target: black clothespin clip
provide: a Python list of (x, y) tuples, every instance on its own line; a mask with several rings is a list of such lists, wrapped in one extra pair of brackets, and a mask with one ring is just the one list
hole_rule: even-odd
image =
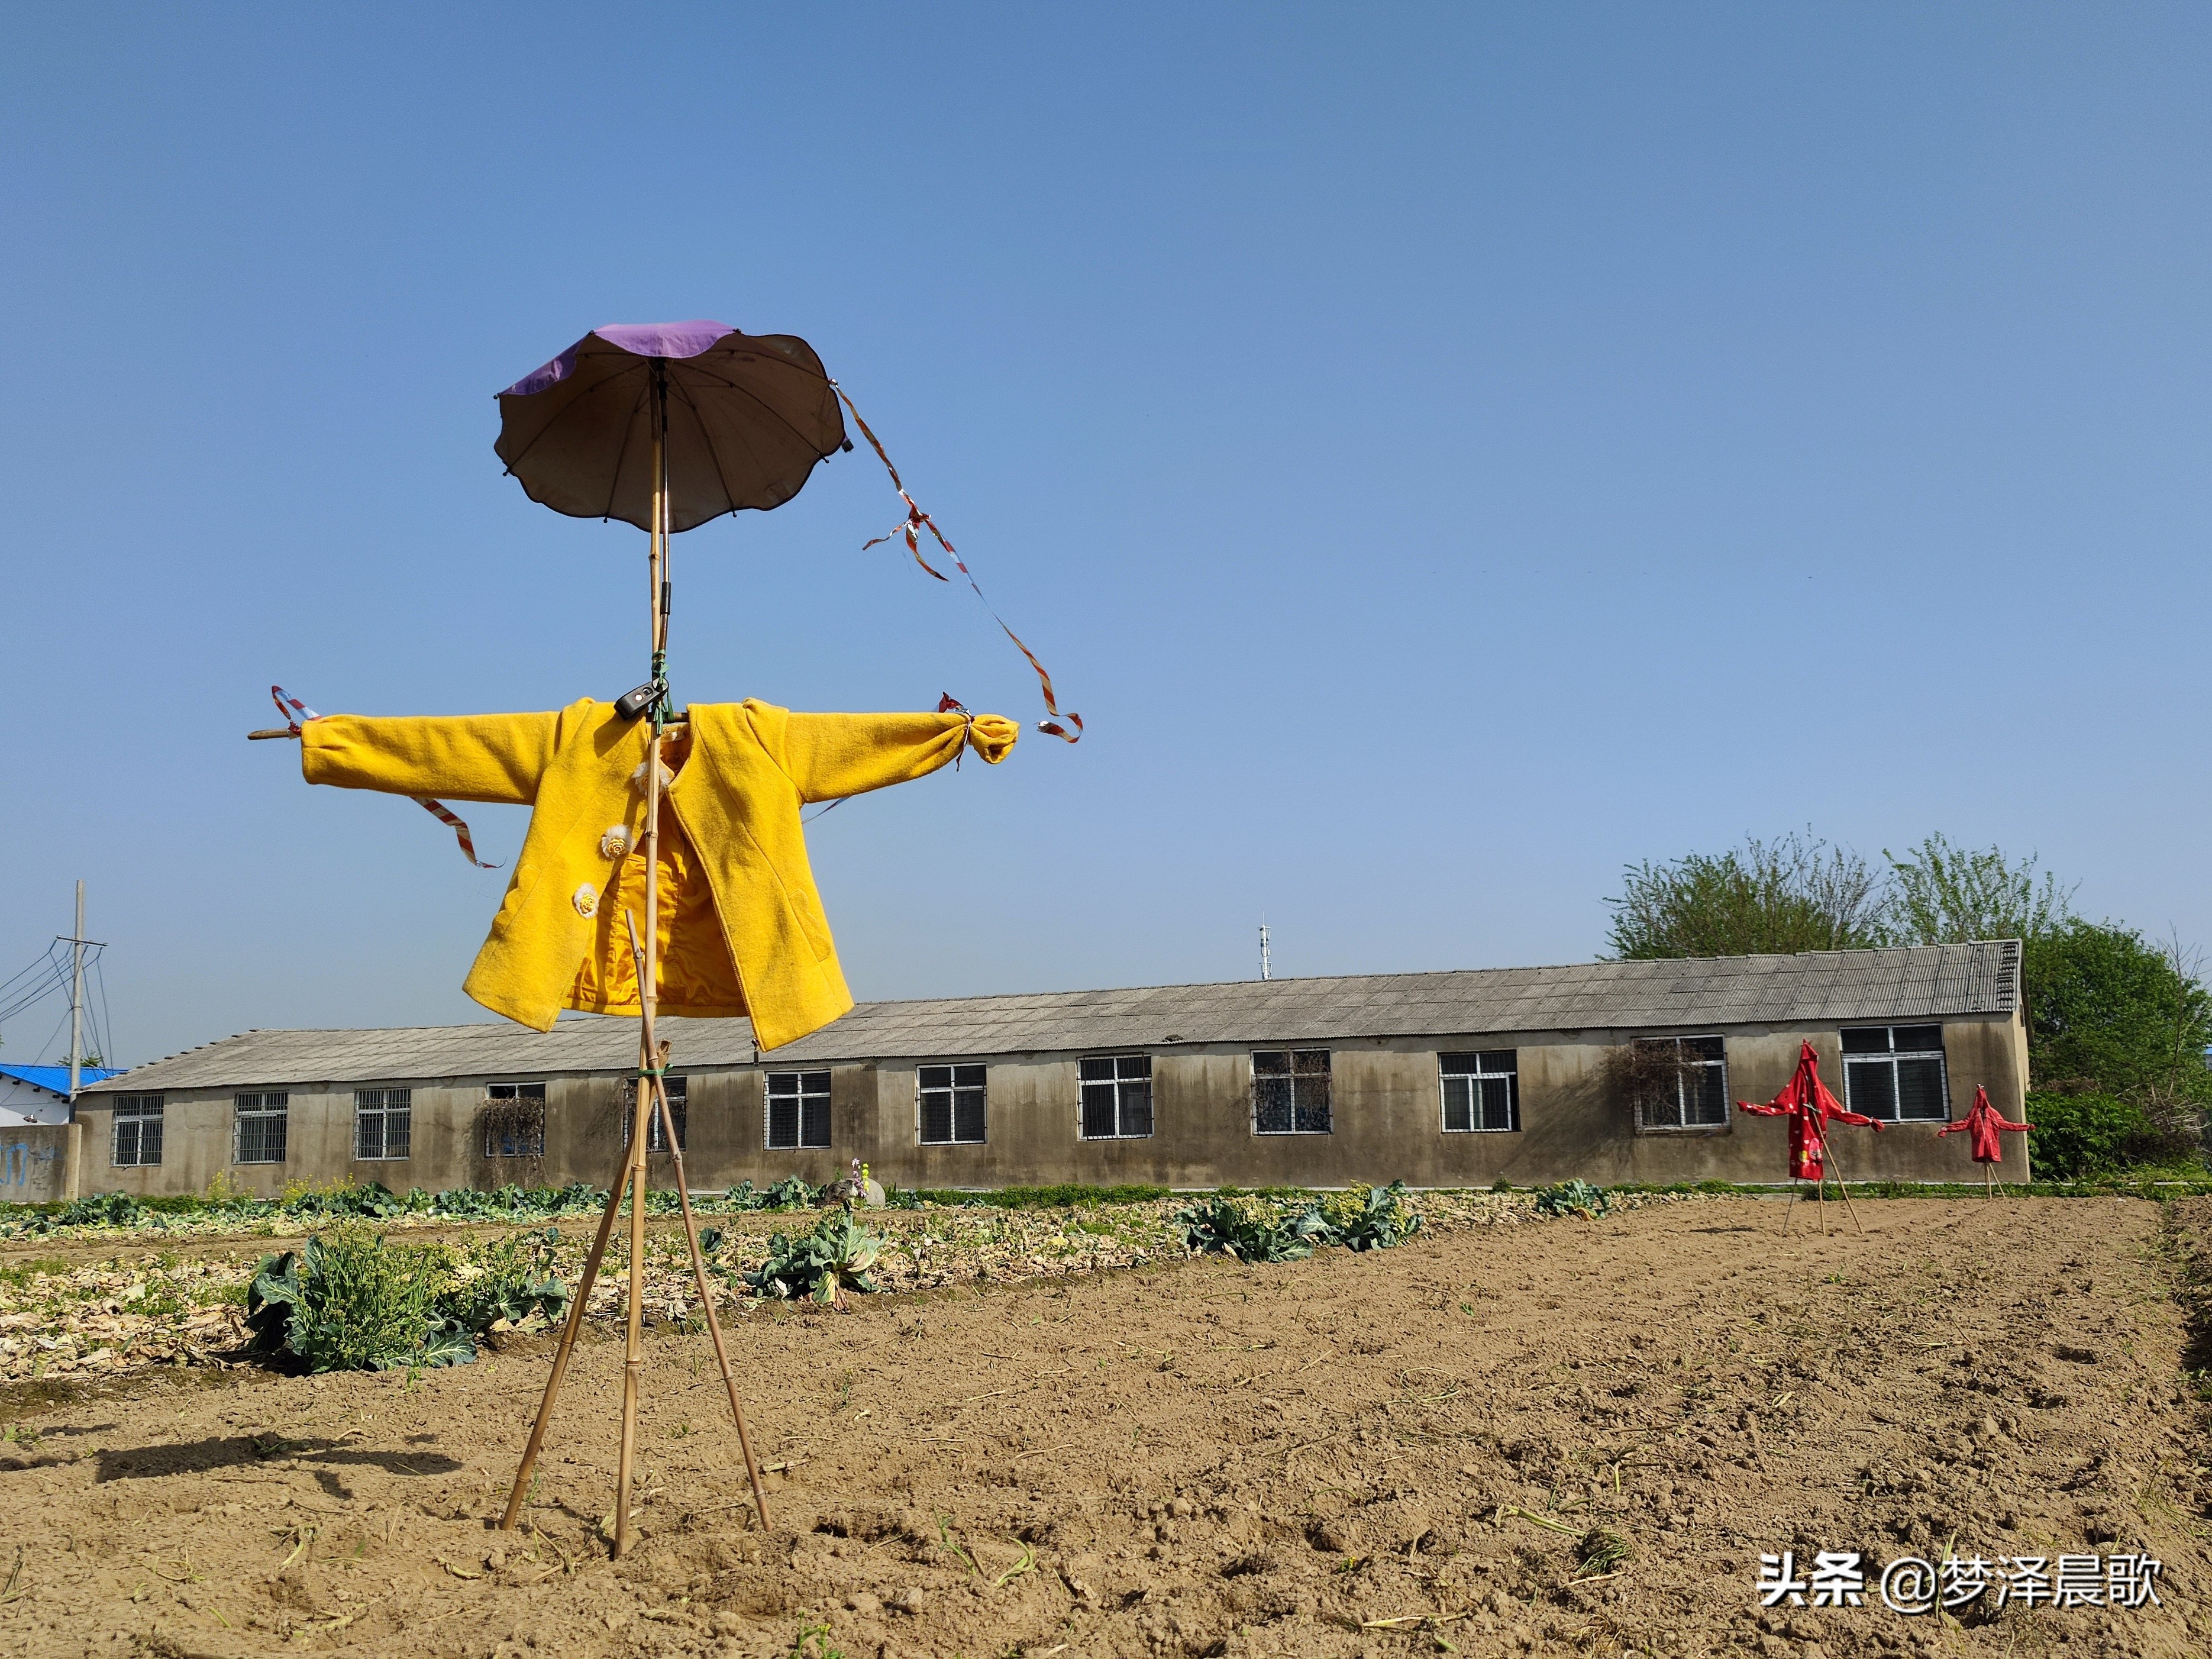
[(634, 689), (617, 699), (614, 706), (617, 717), (625, 722), (637, 720), (665, 696), (668, 689), (665, 680), (658, 678)]

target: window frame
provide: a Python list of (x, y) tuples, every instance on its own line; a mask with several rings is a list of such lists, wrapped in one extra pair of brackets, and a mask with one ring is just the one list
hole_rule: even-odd
[[(1327, 1048), (1286, 1048), (1248, 1050), (1250, 1087), (1251, 1133), (1255, 1136), (1334, 1134), (1333, 1050)], [(1289, 1126), (1277, 1129), (1262, 1126), (1261, 1078), (1282, 1077), (1289, 1079)], [(1298, 1079), (1302, 1077), (1322, 1079), (1321, 1122), (1316, 1127), (1300, 1122), (1306, 1109), (1300, 1102)], [(1263, 1055), (1282, 1055), (1288, 1064), (1283, 1072), (1262, 1071), (1259, 1063)], [(1317, 1069), (1300, 1070), (1298, 1062), (1318, 1055), (1324, 1063)]]
[[(165, 1093), (117, 1095), (111, 1116), (111, 1168), (155, 1168), (161, 1166), (165, 1146)], [(131, 1158), (123, 1157), (125, 1125), (131, 1125)], [(148, 1140), (146, 1127), (153, 1125), (151, 1138), (152, 1157), (143, 1156)]]
[[(1153, 1138), (1157, 1129), (1157, 1103), (1153, 1088), (1153, 1057), (1150, 1053), (1083, 1055), (1078, 1058), (1077, 1123), (1079, 1140), (1099, 1141)], [(1106, 1097), (1106, 1109), (1114, 1126), (1110, 1132), (1093, 1134), (1091, 1126), (1091, 1094), (1096, 1090)], [(1144, 1127), (1139, 1131), (1128, 1127), (1132, 1093), (1140, 1088)], [(1105, 1078), (1085, 1077), (1085, 1068), (1101, 1066), (1111, 1068)], [(1125, 1073), (1124, 1066), (1140, 1068)]]
[[(1888, 1125), (1945, 1123), (1954, 1121), (1943, 1029), (1940, 1021), (1922, 1020), (1875, 1025), (1856, 1025), (1839, 1028), (1838, 1037), (1845, 1108)], [(1931, 1059), (1936, 1062), (1937, 1097), (1942, 1109), (1942, 1115), (1905, 1115), (1899, 1064), (1905, 1060), (1924, 1061)], [(1888, 1113), (1869, 1110), (1857, 1093), (1856, 1075), (1862, 1069), (1889, 1072)], [(1846, 1034), (1882, 1031), (1889, 1046), (1881, 1051), (1862, 1049), (1854, 1053), (1844, 1045)], [(1895, 1044), (1899, 1032), (1931, 1030), (1936, 1033), (1936, 1048), (1899, 1048)]]
[(486, 1084), (484, 1103), (487, 1107), (503, 1102), (534, 1101), (537, 1108), (533, 1145), (520, 1145), (513, 1151), (504, 1138), (495, 1146), (494, 1138), (500, 1133), (498, 1125), (487, 1121), (484, 1127), (483, 1156), (486, 1160), (506, 1158), (544, 1158), (547, 1125), (547, 1082), (541, 1080)]
[[(1500, 1050), (1439, 1051), (1437, 1055), (1442, 1133), (1518, 1133), (1522, 1128), (1518, 1080), (1517, 1048)], [(1504, 1079), (1506, 1083), (1508, 1124), (1496, 1128), (1480, 1120), (1487, 1115), (1480, 1082)], [(1451, 1122), (1450, 1083), (1455, 1080), (1478, 1085), (1469, 1091), (1469, 1121), (1466, 1127), (1455, 1128)], [(1454, 1070), (1449, 1062), (1455, 1060), (1474, 1061), (1475, 1070)], [(1488, 1064), (1503, 1055), (1507, 1064), (1500, 1070)]]
[(1637, 1044), (1674, 1044), (1679, 1057), (1681, 1044), (1711, 1042), (1718, 1052), (1693, 1062), (1700, 1070), (1710, 1069), (1717, 1073), (1719, 1117), (1707, 1121), (1690, 1121), (1691, 1103), (1687, 1096), (1688, 1079), (1677, 1075), (1674, 1122), (1653, 1122), (1649, 1119), (1647, 1101), (1635, 1102), (1636, 1133), (1656, 1134), (1709, 1134), (1730, 1129), (1734, 1122), (1728, 1083), (1728, 1063), (1724, 1033), (1694, 1033), (1677, 1036), (1643, 1036), (1631, 1039)]
[[(673, 1121), (678, 1151), (688, 1151), (688, 1074), (665, 1075), (670, 1115)], [(624, 1081), (619, 1097), (623, 1146), (630, 1146), (634, 1133), (637, 1079), (632, 1079)], [(666, 1135), (657, 1109), (648, 1115), (647, 1146), (647, 1155), (667, 1154)]]
[[(766, 1151), (801, 1152), (828, 1150), (833, 1144), (834, 1108), (833, 1072), (829, 1067), (767, 1073), (763, 1087), (763, 1144)], [(779, 1099), (797, 1103), (792, 1123), (793, 1139), (785, 1141), (775, 1139), (775, 1105)], [(809, 1105), (818, 1102), (820, 1139), (809, 1139), (810, 1116)], [(793, 1086), (779, 1091), (776, 1084), (788, 1079)], [(819, 1079), (819, 1089), (809, 1087), (811, 1079)]]
[[(916, 1066), (916, 1145), (948, 1146), (987, 1145), (988, 1141), (988, 1064), (981, 1062), (947, 1062)], [(930, 1097), (939, 1093), (947, 1097), (945, 1107), (948, 1135), (933, 1138), (928, 1135)], [(976, 1094), (975, 1135), (961, 1135), (961, 1095)], [(946, 1081), (934, 1085), (927, 1080), (932, 1073), (943, 1073)], [(963, 1081), (963, 1073), (975, 1073), (974, 1083)]]
[[(236, 1091), (234, 1096), (234, 1129), (231, 1163), (235, 1165), (250, 1166), (283, 1165), (289, 1161), (289, 1090)], [(276, 1131), (274, 1156), (246, 1157), (246, 1130), (251, 1121), (260, 1133), (262, 1152), (268, 1152), (268, 1133), (272, 1121)]]
[[(353, 1162), (396, 1163), (411, 1160), (412, 1086), (400, 1087), (356, 1088), (354, 1091)], [(365, 1152), (364, 1129), (371, 1119), (378, 1124), (378, 1152)], [(397, 1118), (401, 1130), (400, 1150), (393, 1152), (392, 1129)]]

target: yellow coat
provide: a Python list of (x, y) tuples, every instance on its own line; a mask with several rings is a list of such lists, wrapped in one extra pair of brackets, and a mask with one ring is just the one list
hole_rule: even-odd
[[(740, 704), (692, 704), (688, 734), (665, 740), (663, 757), (675, 775), (664, 796), (659, 912), (660, 1012), (701, 1018), (749, 1013), (760, 1046), (773, 1048), (819, 1029), (853, 1006), (806, 855), (799, 812), (803, 803), (836, 799), (922, 776), (954, 760), (966, 743), (994, 764), (1013, 747), (1019, 728), (998, 715), (797, 714), (750, 699)], [(316, 717), (301, 727), (303, 774), (309, 783), (534, 807), (507, 892), (464, 988), (478, 1003), (535, 1030), (550, 1029), (562, 1007), (635, 1012), (638, 994), (623, 910), (644, 927), (643, 774), (651, 722), (619, 720), (611, 705), (586, 698), (555, 713), (426, 718)]]

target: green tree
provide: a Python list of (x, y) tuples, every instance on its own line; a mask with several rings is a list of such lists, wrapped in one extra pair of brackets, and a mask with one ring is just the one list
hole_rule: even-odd
[(2038, 1088), (2089, 1091), (2148, 1102), (2168, 1100), (2212, 1104), (2212, 1074), (2205, 1066), (2204, 1049), (2212, 1043), (2212, 993), (2199, 981), (2197, 963), (2177, 945), (2154, 946), (2135, 930), (2109, 922), (2096, 925), (2075, 919), (2026, 945), (2023, 974), (2028, 1006), (2031, 1073)]
[(1794, 832), (1771, 842), (1748, 837), (1743, 848), (1711, 855), (1693, 853), (1665, 863), (1645, 862), (1625, 867), (1622, 896), (1605, 901), (1613, 911), (1607, 942), (1614, 959), (1644, 959), (1792, 952), (1872, 946), (1887, 941), (1881, 881), (1859, 855)]
[(1901, 857), (1883, 849), (1889, 867), (1885, 916), (1894, 943), (1929, 945), (2011, 939), (2033, 941), (2070, 922), (2072, 888), (2061, 891), (2050, 872), (2036, 881), (2037, 855), (2011, 860), (1996, 847), (1974, 851), (1954, 846), (1938, 832)]

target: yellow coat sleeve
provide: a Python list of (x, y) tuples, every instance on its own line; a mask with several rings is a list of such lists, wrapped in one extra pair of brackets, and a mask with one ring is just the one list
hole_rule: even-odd
[(308, 783), (501, 804), (533, 805), (539, 782), (558, 745), (563, 712), (449, 717), (368, 717), (339, 714), (317, 717), (301, 727), (302, 770)]
[(959, 714), (843, 714), (794, 713), (750, 702), (746, 706), (764, 748), (797, 787), (802, 800), (812, 802), (845, 798), (923, 776), (953, 761), (966, 741), (988, 763), (998, 764), (1014, 746), (1020, 728), (1012, 721), (994, 714), (975, 715), (971, 724)]

